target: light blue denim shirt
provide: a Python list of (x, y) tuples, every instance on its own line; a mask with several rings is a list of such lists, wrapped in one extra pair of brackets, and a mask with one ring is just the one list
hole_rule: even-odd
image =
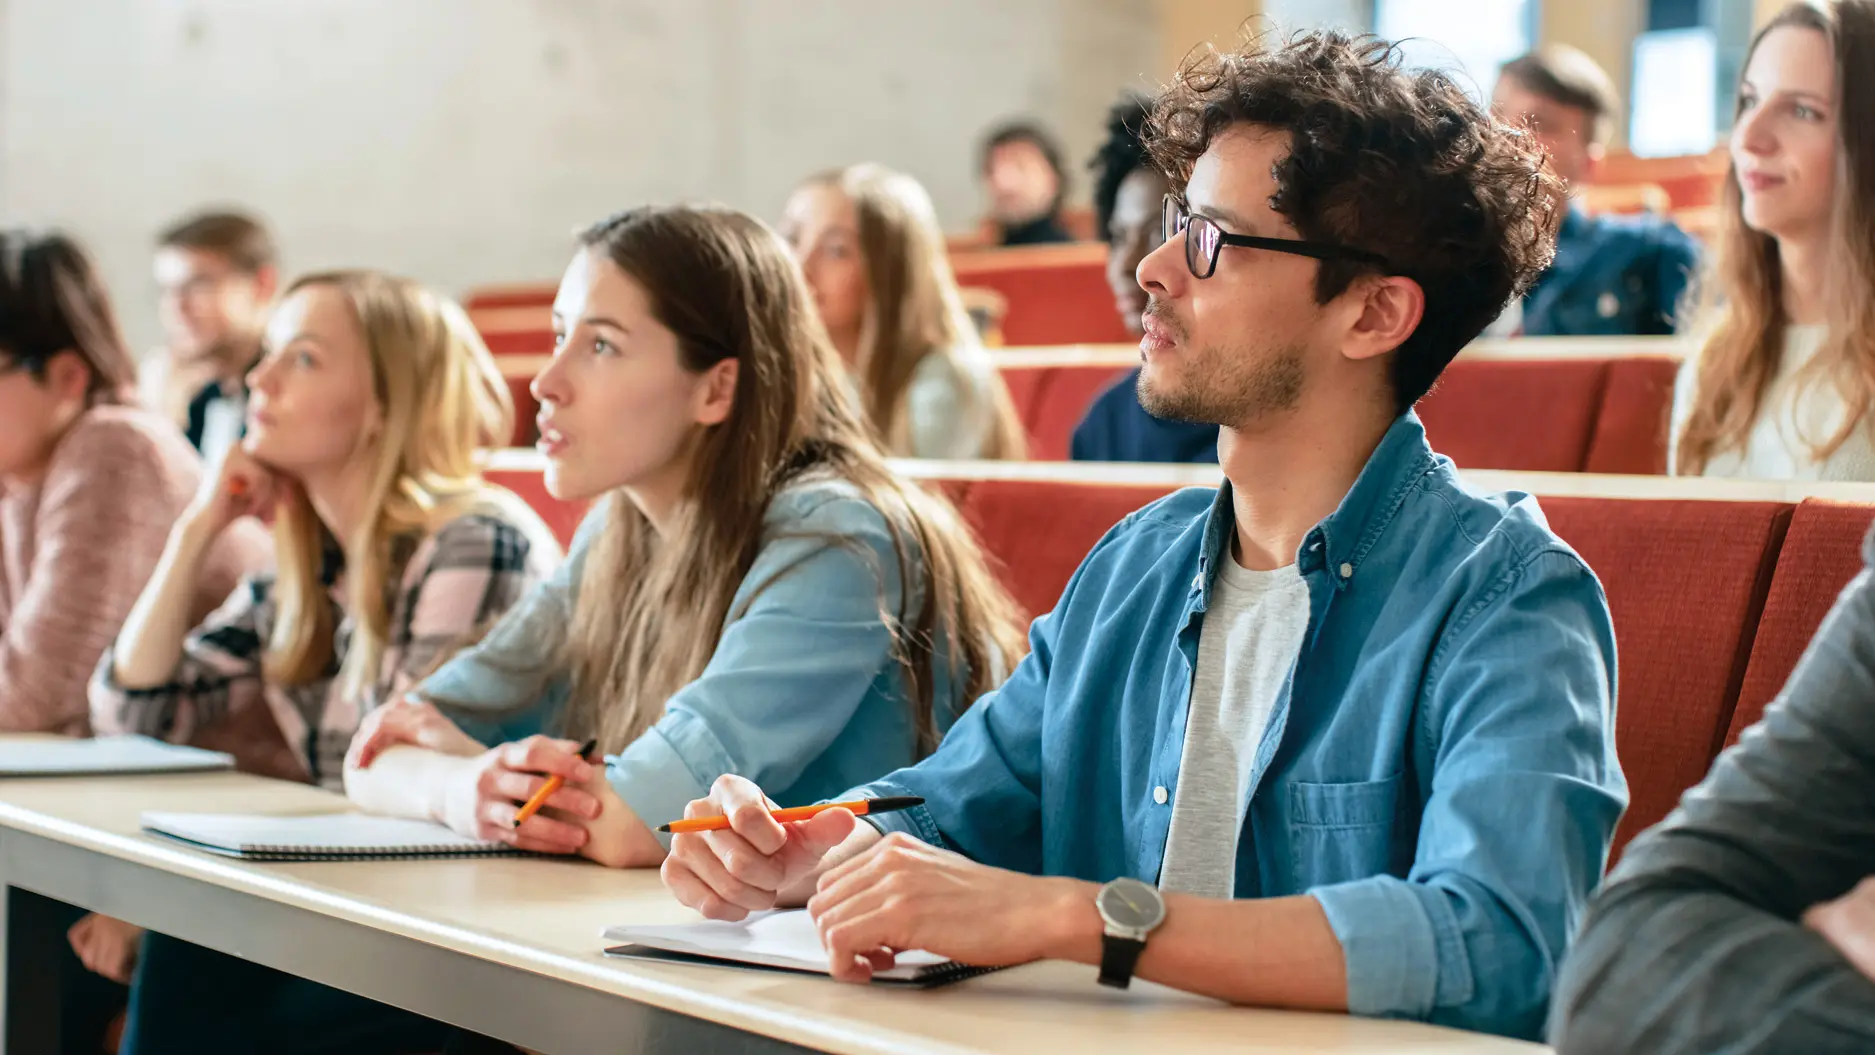
[[(675, 818), (722, 773), (747, 776), (784, 805), (812, 803), (916, 760), (916, 742), (905, 678), (892, 654), (893, 640), (881, 612), (901, 612), (900, 567), (884, 515), (849, 484), (822, 478), (792, 485), (773, 498), (765, 514), (763, 543), (737, 591), (715, 652), (701, 676), (668, 698), (663, 715), (643, 736), (606, 760), (608, 780), (640, 819), (653, 827)], [(561, 657), (588, 550), (606, 515), (602, 504), (582, 524), (560, 571), (521, 601), (479, 645), (456, 656), (417, 688), (477, 738), (490, 742), (557, 728), (571, 687)], [(947, 729), (958, 708), (949, 680), (939, 676), (935, 694), (937, 727)], [(913, 582), (911, 610), (915, 611), (923, 584)]]
[[(1297, 556), (1312, 609), (1303, 645), (1255, 755), (1237, 853), (1236, 897), (1315, 896), (1345, 951), (1350, 1010), (1533, 1038), (1540, 1035), (1558, 961), (1601, 873), (1627, 793), (1614, 750), (1615, 640), (1604, 595), (1593, 573), (1547, 526), (1534, 500), (1518, 493), (1484, 498), (1465, 489), (1450, 462), (1430, 451), (1417, 417), (1407, 413), (1392, 426), (1337, 511), (1308, 533)], [(1000, 867), (1104, 882), (1120, 875), (1157, 882), (1177, 794), (1184, 730), (1203, 620), (1234, 523), (1228, 489), (1182, 491), (1136, 512), (1110, 531), (1081, 564), (1055, 610), (1032, 625), (1032, 653), (1003, 686), (974, 705), (930, 758), (862, 788), (861, 795), (923, 795), (927, 806), (870, 820)]]

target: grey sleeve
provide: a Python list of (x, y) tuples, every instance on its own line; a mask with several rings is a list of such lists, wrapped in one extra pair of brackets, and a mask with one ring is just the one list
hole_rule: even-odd
[[(1865, 569), (1842, 594), (1777, 701), (1663, 824), (1635, 841), (1593, 904), (1563, 969), (1553, 1005), (1552, 1042), (1561, 1055), (1803, 1052), (1807, 1055), (1875, 1050), (1875, 986), (1798, 920), (1807, 907), (1842, 895), (1875, 870), (1875, 572)], [(1875, 567), (1875, 538), (1864, 541), (1864, 559)]]

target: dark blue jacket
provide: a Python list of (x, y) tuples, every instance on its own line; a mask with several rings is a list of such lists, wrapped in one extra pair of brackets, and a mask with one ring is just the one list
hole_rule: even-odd
[(1523, 301), (1521, 332), (1527, 336), (1585, 336), (1664, 335), (1675, 333), (1679, 304), (1698, 263), (1698, 248), (1693, 239), (1667, 220), (1656, 216), (1590, 216), (1572, 207), (1559, 230), (1555, 262), (1539, 278)]
[(1150, 416), (1138, 403), (1136, 389), (1139, 373), (1137, 368), (1102, 392), (1092, 403), (1071, 438), (1071, 458), (1076, 461), (1216, 463), (1218, 427), (1163, 420)]

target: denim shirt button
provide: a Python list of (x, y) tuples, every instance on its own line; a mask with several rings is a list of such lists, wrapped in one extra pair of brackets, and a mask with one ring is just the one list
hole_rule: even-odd
[(1162, 785), (1153, 788), (1153, 799), (1156, 804), (1163, 805), (1167, 803), (1169, 796), (1167, 788)]
[(1193, 590), (1200, 590), (1203, 586), (1203, 578), (1202, 573), (1193, 577), (1191, 586)]
[(1343, 580), (1351, 578), (1353, 569), (1350, 563), (1344, 562), (1339, 566), (1339, 575)]

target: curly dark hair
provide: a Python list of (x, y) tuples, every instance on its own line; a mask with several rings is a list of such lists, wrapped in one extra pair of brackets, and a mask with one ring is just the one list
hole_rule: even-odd
[[(1171, 87), (1157, 100), (1147, 128), (1146, 147), (1177, 189), (1186, 185), (1194, 164), (1220, 132), (1241, 123), (1287, 132), (1291, 151), (1273, 167), (1277, 188), (1269, 203), (1306, 240), (1336, 243), (1376, 253), (1388, 262), (1385, 271), (1415, 280), (1426, 296), (1423, 319), (1393, 355), (1391, 370), (1398, 406), (1403, 412), (1428, 391), (1449, 362), (1549, 265), (1562, 215), (1563, 188), (1531, 134), (1496, 122), (1448, 76), (1435, 70), (1406, 70), (1396, 47), (1378, 38), (1322, 31), (1299, 33), (1273, 50), (1254, 43), (1229, 54), (1206, 49), (1187, 61)], [(1340, 259), (1321, 263), (1315, 284), (1318, 302), (1327, 303), (1375, 265)]]
[(1110, 222), (1121, 183), (1135, 170), (1156, 167), (1143, 139), (1152, 109), (1152, 101), (1147, 97), (1129, 92), (1109, 110), (1107, 121), (1107, 136), (1087, 165), (1094, 176), (1092, 195), (1097, 237), (1111, 241)]

